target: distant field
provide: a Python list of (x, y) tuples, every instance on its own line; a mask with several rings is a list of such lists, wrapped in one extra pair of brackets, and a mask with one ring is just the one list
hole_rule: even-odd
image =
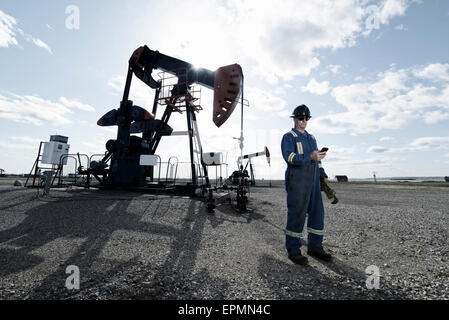
[[(336, 182), (336, 180), (331, 179), (329, 180), (331, 184), (347, 184), (351, 185), (353, 184), (358, 185), (362, 184), (375, 185), (387, 185), (410, 186), (426, 186), (449, 187), (449, 182), (445, 182), (444, 177), (436, 178), (431, 177), (429, 178), (416, 178), (416, 180), (398, 180), (382, 179), (378, 179), (376, 183), (372, 180), (364, 179), (359, 179), (349, 180), (349, 182)], [(256, 186), (261, 187), (282, 187), (284, 184), (284, 180), (256, 180)], [(6, 177), (0, 177), (0, 185), (12, 186), (16, 180), (20, 181), (24, 184), (27, 178), (26, 177), (12, 176)], [(65, 183), (72, 183), (75, 179), (70, 179), (64, 178)], [(215, 180), (211, 179), (212, 186), (215, 184)], [(29, 179), (28, 185), (32, 183), (32, 178)], [(95, 179), (92, 179), (93, 183), (95, 183)], [(55, 179), (55, 184), (57, 181)]]

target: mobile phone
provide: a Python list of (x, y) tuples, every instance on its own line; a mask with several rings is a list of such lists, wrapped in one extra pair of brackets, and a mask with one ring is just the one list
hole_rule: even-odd
[(321, 152), (327, 152), (328, 150), (328, 148), (327, 147), (323, 147), (320, 151)]

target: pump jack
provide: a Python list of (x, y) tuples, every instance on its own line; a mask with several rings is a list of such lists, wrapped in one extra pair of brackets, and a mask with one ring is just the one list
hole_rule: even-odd
[[(241, 96), (243, 104), (243, 74), (240, 65), (236, 64), (226, 66), (219, 68), (214, 72), (203, 68), (196, 68), (190, 63), (171, 57), (150, 49), (146, 45), (136, 49), (129, 60), (127, 76), (122, 100), (118, 109), (111, 110), (98, 120), (97, 124), (101, 126), (118, 125), (117, 139), (107, 141), (106, 146), (107, 151), (101, 161), (92, 161), (89, 169), (83, 172), (94, 175), (102, 187), (135, 188), (148, 187), (146, 178), (154, 179), (153, 168), (140, 165), (142, 155), (154, 155), (162, 136), (171, 135), (173, 129), (167, 124), (173, 111), (185, 112), (187, 121), (191, 169), (191, 181), (185, 186), (180, 187), (184, 193), (193, 195), (198, 193), (198, 188), (203, 192), (208, 191), (211, 198), (210, 184), (207, 172), (207, 167), (202, 158), (202, 150), (194, 150), (195, 144), (194, 138), (199, 138), (196, 122), (195, 111), (199, 111), (195, 105), (191, 90), (193, 84), (198, 84), (214, 90), (213, 121), (218, 128), (230, 117)], [(135, 105), (129, 99), (129, 95), (133, 74), (155, 91), (152, 114), (143, 108)], [(158, 105), (161, 100), (161, 81), (156, 81), (152, 76), (153, 69), (158, 69), (177, 77), (177, 82), (172, 88), (169, 95), (162, 100), (166, 106), (161, 119), (155, 119)], [(196, 166), (201, 166), (205, 183), (200, 184)], [(201, 154), (199, 163), (195, 163), (195, 152)], [(132, 136), (131, 133), (142, 133), (142, 137)]]
[(250, 172), (250, 181), (251, 185), (255, 186), (255, 178), (253, 165), (251, 161), (252, 158), (265, 155), (267, 159), (268, 164), (270, 165), (270, 153), (267, 147), (265, 146), (263, 151), (245, 155), (238, 157), (237, 163), (239, 168), (242, 166), (242, 160), (244, 159), (248, 159), (247, 163), (244, 168), (243, 171), (247, 170), (248, 165), (249, 166)]

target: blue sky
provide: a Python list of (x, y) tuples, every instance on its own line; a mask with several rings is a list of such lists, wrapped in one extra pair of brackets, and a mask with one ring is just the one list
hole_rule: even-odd
[[(116, 136), (115, 127), (101, 128), (95, 123), (103, 114), (119, 105), (129, 57), (136, 48), (146, 43), (150, 48), (211, 70), (234, 63), (241, 64), (245, 77), (245, 97), (251, 105), (245, 109), (244, 153), (260, 152), (267, 145), (271, 152), (271, 168), (262, 157), (255, 160), (257, 178), (282, 178), (286, 166), (280, 154), (280, 137), (293, 126), (289, 114), (299, 104), (308, 104), (313, 116), (307, 129), (316, 136), (319, 146), (329, 146), (329, 152), (323, 163), (329, 176), (344, 174), (354, 178), (371, 177), (374, 170), (378, 177), (399, 176), (446, 176), (449, 171), (449, 2), (441, 0), (415, 1), (410, 0), (280, 1), (264, 1), (75, 1), (32, 1), (3, 0), (0, 5), (0, 167), (10, 173), (29, 172), (36, 156), (39, 141), (48, 141), (50, 134), (69, 136), (70, 152), (91, 154), (104, 152), (106, 141)], [(234, 169), (239, 150), (235, 137), (239, 136), (240, 110), (236, 110), (223, 126), (216, 128), (212, 122), (212, 91), (206, 88), (201, 88), (201, 103), (203, 110), (197, 116), (204, 151), (222, 151), (227, 158), (230, 173)], [(163, 137), (158, 152), (165, 162), (171, 154), (187, 161), (187, 138)], [(155, 92), (135, 79), (131, 91), (134, 103), (151, 110)], [(169, 124), (177, 131), (186, 130), (185, 117), (175, 114)], [(76, 21), (72, 7), (79, 11), (79, 26)]]

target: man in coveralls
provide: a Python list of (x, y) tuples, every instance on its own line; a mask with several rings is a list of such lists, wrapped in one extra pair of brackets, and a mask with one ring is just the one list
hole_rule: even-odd
[(320, 188), (320, 175), (326, 179), (328, 178), (321, 164), (321, 160), (326, 156), (326, 152), (319, 152), (315, 138), (305, 130), (308, 121), (311, 117), (309, 108), (303, 105), (296, 107), (291, 117), (294, 119), (294, 128), (283, 136), (281, 145), (283, 158), (288, 164), (285, 175), (285, 183), (287, 194), (287, 205), (288, 211), (286, 231), (286, 247), (289, 259), (298, 264), (305, 265), (308, 263), (307, 257), (301, 255), (301, 239), (306, 217), (306, 213), (308, 213), (307, 229), (308, 233), (308, 239), (307, 243), (309, 255), (325, 261), (332, 261), (332, 256), (324, 250), (322, 245), (324, 226), (324, 210)]

